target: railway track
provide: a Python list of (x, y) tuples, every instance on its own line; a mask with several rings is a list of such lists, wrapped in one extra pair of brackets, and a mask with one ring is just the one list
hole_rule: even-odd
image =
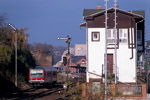
[(26, 90), (19, 91), (15, 92), (10, 95), (7, 95), (1, 98), (0, 99), (1, 100), (46, 100), (45, 98), (49, 98), (48, 100), (58, 100), (56, 99), (61, 98), (60, 93), (59, 95), (59, 91), (63, 91), (63, 89), (61, 83), (57, 83), (56, 85), (48, 87), (41, 87), (33, 88)]
[[(2, 98), (0, 98), (0, 100), (63, 100), (61, 99), (62, 97), (61, 93), (62, 94), (66, 92), (63, 88), (63, 83), (61, 82), (58, 83), (53, 86), (45, 87), (34, 87), (30, 89), (26, 90), (18, 91), (15, 93), (10, 94), (12, 95), (7, 95)], [(72, 80), (68, 80), (72, 82), (71, 87), (74, 87), (75, 86), (77, 81), (78, 81), (78, 79), (74, 79)], [(83, 81), (80, 81), (80, 83), (83, 83)]]

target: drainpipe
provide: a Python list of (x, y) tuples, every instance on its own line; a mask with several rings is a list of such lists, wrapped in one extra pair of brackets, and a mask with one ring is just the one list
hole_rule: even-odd
[(86, 21), (86, 50), (87, 48), (86, 55), (86, 74), (87, 78), (86, 76), (88, 84), (89, 82), (89, 78), (88, 74), (89, 70), (89, 68), (88, 64), (89, 66), (88, 61), (89, 56), (88, 53), (88, 23)]
[(86, 31), (86, 50), (87, 48), (86, 55), (86, 82), (89, 83), (89, 78), (88, 74), (89, 70), (88, 63), (88, 23), (86, 21), (86, 29), (85, 30), (80, 27), (80, 30), (85, 31)]
[[(132, 47), (130, 48), (132, 48), (131, 53), (132, 51), (132, 55), (130, 59), (133, 59), (133, 43), (134, 45), (133, 40), (133, 34), (132, 29), (133, 21), (132, 23), (133, 20), (131, 18), (131, 43)], [(129, 45), (130, 45), (130, 44), (129, 43)]]

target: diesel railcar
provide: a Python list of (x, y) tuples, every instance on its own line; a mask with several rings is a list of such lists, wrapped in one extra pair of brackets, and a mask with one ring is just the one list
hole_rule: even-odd
[(29, 69), (29, 83), (32, 84), (37, 84), (42, 85), (49, 84), (53, 84), (57, 82), (57, 68), (53, 67), (49, 67), (39, 66), (38, 67), (32, 68)]

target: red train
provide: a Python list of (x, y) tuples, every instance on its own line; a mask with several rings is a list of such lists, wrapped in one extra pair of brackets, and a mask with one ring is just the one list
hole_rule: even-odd
[(57, 68), (53, 67), (49, 67), (40, 66), (33, 68), (31, 68), (29, 70), (29, 83), (34, 84), (44, 85), (47, 84), (53, 84), (57, 82)]

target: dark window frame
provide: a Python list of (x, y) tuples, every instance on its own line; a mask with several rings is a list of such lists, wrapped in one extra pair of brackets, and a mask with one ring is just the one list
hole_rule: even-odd
[[(92, 37), (91, 37), (93, 42), (97, 42), (100, 41), (100, 32), (92, 32)], [(99, 39), (94, 39), (94, 34), (97, 34), (97, 38)]]

